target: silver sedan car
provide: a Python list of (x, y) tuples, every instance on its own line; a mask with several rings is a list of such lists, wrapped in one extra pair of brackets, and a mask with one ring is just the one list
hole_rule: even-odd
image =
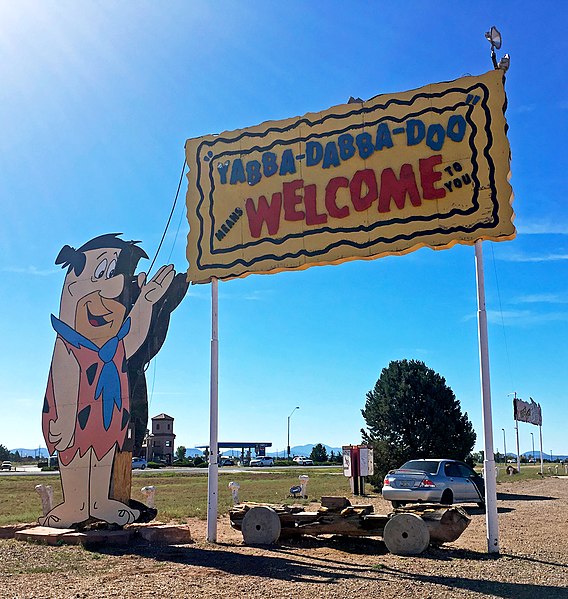
[(398, 469), (390, 471), (385, 477), (382, 490), (383, 498), (391, 502), (394, 508), (399, 507), (407, 503), (440, 503), (446, 505), (450, 505), (454, 503), (475, 503), (481, 507), (484, 507), (484, 479), (468, 465), (460, 461), (445, 459), (421, 459), (408, 461)]

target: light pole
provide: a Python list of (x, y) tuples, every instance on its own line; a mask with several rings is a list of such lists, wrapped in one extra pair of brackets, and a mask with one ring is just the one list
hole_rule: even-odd
[(532, 446), (532, 456), (533, 462), (535, 462), (534, 447), (534, 436), (532, 432), (531, 431)]
[(297, 406), (292, 410), (292, 411), (288, 417), (287, 422), (287, 455), (288, 461), (290, 458), (290, 420), (293, 413), (301, 407)]
[(506, 429), (502, 428), (504, 441), (504, 461), (505, 465), (507, 464), (507, 460), (506, 443), (506, 439), (505, 430)]

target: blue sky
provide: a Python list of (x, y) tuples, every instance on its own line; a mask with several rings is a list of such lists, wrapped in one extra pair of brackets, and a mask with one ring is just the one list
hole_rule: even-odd
[[(484, 243), (495, 445), (501, 452), (504, 427), (509, 451), (515, 448), (510, 392), (542, 403), (544, 451), (565, 454), (568, 314), (568, 218), (564, 191), (568, 108), (566, 12), (563, 2), (452, 3), (320, 2), (37, 2), (1, 0), (0, 5), (0, 275), (2, 348), (0, 366), (0, 443), (10, 447), (42, 447), (41, 409), (55, 336), (48, 315), (57, 313), (64, 274), (53, 262), (63, 244), (78, 246), (102, 232), (123, 232), (126, 239), (139, 239), (151, 258), (156, 252), (174, 197), (183, 161), (185, 139), (324, 109), (350, 98), (401, 91), (490, 70), (489, 45), (482, 34), (496, 24), (512, 61), (506, 84), (517, 238), (509, 243)], [(296, 405), (291, 428), (291, 445), (321, 441), (333, 446), (359, 442), (365, 396), (391, 359), (418, 358), (445, 377), (473, 422), (482, 448), (474, 248), (460, 246), (438, 253), (426, 248), (407, 255), (220, 283), (220, 440), (271, 440), (274, 449), (285, 449), (287, 417)], [(167, 343), (147, 372), (151, 416), (163, 412), (174, 416), (178, 443), (189, 447), (208, 442), (210, 314), (210, 286), (195, 286), (173, 316)], [(173, 262), (179, 272), (185, 269), (185, 185), (156, 265)], [(521, 451), (531, 450), (531, 431), (538, 447), (538, 428), (520, 423)]]

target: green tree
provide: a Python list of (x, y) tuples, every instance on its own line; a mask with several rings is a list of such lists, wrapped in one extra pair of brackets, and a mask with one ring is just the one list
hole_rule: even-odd
[(310, 458), (315, 462), (328, 462), (328, 457), (327, 452), (324, 446), (320, 443), (316, 444), (311, 451)]
[(460, 404), (445, 379), (420, 361), (414, 360), (393, 361), (383, 370), (373, 390), (367, 393), (365, 407), (362, 411), (368, 430), (362, 429), (363, 440), (374, 447), (375, 484), (380, 483), (387, 472), (410, 459), (431, 458), (448, 458), (464, 460), (472, 450), (476, 439), (476, 435), (466, 413), (462, 413)]
[(10, 453), (8, 449), (4, 445), (0, 444), (0, 461), (9, 460), (10, 456)]
[(180, 461), (184, 461), (186, 458), (186, 447), (181, 445), (177, 447), (176, 452), (176, 459)]

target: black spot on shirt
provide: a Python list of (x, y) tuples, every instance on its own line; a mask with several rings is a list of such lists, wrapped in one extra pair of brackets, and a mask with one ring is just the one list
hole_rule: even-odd
[(84, 430), (86, 426), (90, 414), (91, 408), (91, 406), (86, 406), (85, 408), (78, 413), (77, 418), (81, 430)]
[(98, 367), (98, 363), (94, 363), (86, 369), (87, 380), (88, 380), (89, 385), (92, 385), (96, 375)]

